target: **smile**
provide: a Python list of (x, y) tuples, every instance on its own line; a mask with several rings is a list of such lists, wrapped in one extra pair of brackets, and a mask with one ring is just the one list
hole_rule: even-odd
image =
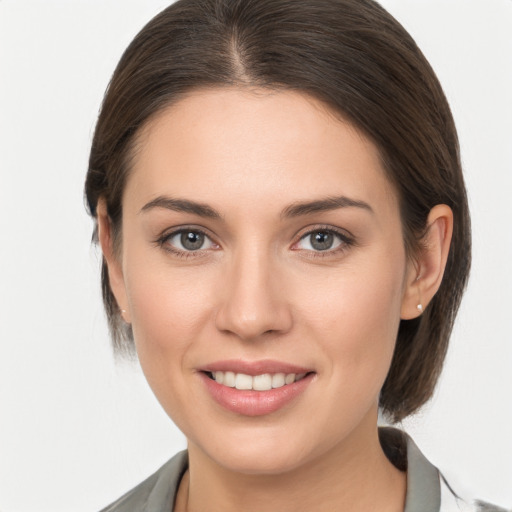
[(266, 373), (252, 376), (244, 373), (237, 373), (230, 371), (215, 371), (210, 373), (210, 378), (219, 384), (231, 388), (235, 388), (238, 390), (244, 390), (267, 391), (285, 386), (301, 380), (306, 376), (306, 372), (297, 374), (293, 373), (273, 373), (275, 374)]
[(236, 414), (246, 416), (260, 416), (274, 413), (297, 401), (316, 379), (317, 375), (313, 369), (277, 361), (267, 360), (249, 362), (241, 360), (217, 361), (204, 367), (196, 373), (201, 379), (209, 397), (224, 409)]

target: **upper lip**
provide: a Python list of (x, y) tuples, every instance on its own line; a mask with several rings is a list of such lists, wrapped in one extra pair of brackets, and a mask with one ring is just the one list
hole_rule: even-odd
[(234, 373), (240, 373), (252, 376), (264, 374), (273, 374), (277, 373), (294, 374), (310, 373), (312, 369), (285, 362), (269, 359), (254, 361), (248, 361), (241, 359), (232, 359), (230, 360), (215, 361), (200, 368), (202, 372), (230, 371)]

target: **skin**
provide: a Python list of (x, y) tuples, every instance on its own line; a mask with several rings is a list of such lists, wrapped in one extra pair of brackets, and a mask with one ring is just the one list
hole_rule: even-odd
[[(417, 304), (427, 305), (440, 284), (450, 242), (452, 219), (450, 208), (440, 204), (431, 211), (424, 249), (411, 260), (405, 253), (397, 195), (382, 169), (376, 147), (350, 124), (336, 117), (317, 101), (301, 93), (227, 88), (196, 91), (154, 117), (138, 136), (138, 149), (123, 197), (122, 245), (119, 253), (114, 253), (110, 225), (103, 200), (97, 206), (100, 240), (109, 269), (110, 283), (126, 321), (132, 324), (138, 354), (145, 376), (162, 406), (188, 438), (190, 468), (181, 485), (176, 506), (178, 510), (261, 511), (404, 510), (406, 477), (387, 460), (377, 438), (378, 396), (390, 365), (400, 319), (418, 316)], [(199, 370), (211, 362), (228, 359), (255, 360), (272, 359), (309, 368), (313, 377), (303, 393), (275, 413), (254, 417), (233, 413), (216, 403), (206, 389)], [(342, 196), (368, 206), (347, 206), (287, 216), (294, 204)], [(205, 204), (218, 213), (216, 218), (147, 204), (162, 196)], [(173, 233), (182, 228), (203, 230), (208, 236), (202, 249), (186, 253)], [(314, 230), (334, 233), (334, 248), (322, 251), (313, 248), (309, 234)]]

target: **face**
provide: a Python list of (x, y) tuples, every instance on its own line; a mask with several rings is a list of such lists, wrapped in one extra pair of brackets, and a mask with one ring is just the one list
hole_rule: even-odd
[(226, 468), (251, 473), (275, 473), (296, 468), (375, 433), (378, 397), (392, 358), (409, 267), (404, 248), (397, 197), (382, 168), (376, 147), (351, 125), (336, 118), (320, 102), (299, 93), (255, 91), (225, 88), (194, 92), (153, 119), (138, 137), (139, 146), (123, 197), (122, 249), (110, 271), (113, 290), (127, 321), (131, 322), (142, 368), (159, 402), (188, 438), (191, 448)]

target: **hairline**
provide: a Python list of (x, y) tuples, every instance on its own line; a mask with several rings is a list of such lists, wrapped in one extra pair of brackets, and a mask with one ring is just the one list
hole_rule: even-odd
[(299, 94), (334, 121), (344, 123), (360, 136), (365, 138), (375, 146), (379, 162), (387, 180), (395, 192), (398, 203), (403, 243), (407, 258), (415, 262), (420, 246), (420, 242), (425, 232), (416, 234), (408, 232), (403, 209), (403, 202), (399, 188), (386, 160), (384, 153), (378, 142), (357, 123), (350, 119), (346, 113), (310, 91), (301, 88), (293, 87), (283, 83), (265, 84), (261, 85), (243, 80), (235, 80), (227, 83), (218, 81), (205, 84), (192, 85), (188, 88), (175, 94), (167, 99), (143, 120), (126, 142), (126, 146), (123, 152), (121, 165), (123, 169), (123, 188), (120, 200), (121, 214), (117, 225), (111, 224), (112, 229), (114, 254), (120, 257), (122, 248), (122, 217), (124, 197), (130, 175), (133, 171), (138, 156), (142, 150), (154, 124), (183, 101), (203, 92), (230, 89), (239, 90), (259, 96), (290, 92)]

